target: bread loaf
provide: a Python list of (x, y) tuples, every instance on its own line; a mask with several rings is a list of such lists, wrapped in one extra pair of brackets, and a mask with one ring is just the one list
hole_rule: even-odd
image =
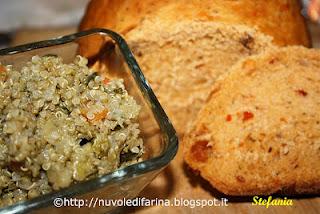
[[(215, 79), (239, 59), (262, 51), (272, 46), (272, 37), (275, 44), (283, 45), (296, 44), (309, 45), (309, 41), (303, 18), (299, 13), (300, 7), (297, 0), (250, 1), (246, 0), (231, 1), (221, 0), (162, 0), (158, 1), (152, 0), (136, 1), (114, 0), (92, 0), (89, 5), (80, 27), (81, 30), (96, 27), (103, 27), (112, 29), (123, 34), (131, 47), (142, 69), (164, 108), (181, 136), (184, 133), (202, 105)], [(80, 44), (80, 54), (88, 57), (95, 56), (97, 49), (105, 41), (94, 38), (88, 42)], [(258, 32), (263, 32), (271, 37), (265, 36)]]
[(145, 20), (139, 27), (131, 31), (127, 34), (132, 49), (142, 69), (158, 98), (179, 134), (182, 135), (194, 119), (206, 99), (215, 80), (222, 74), (228, 70), (228, 68), (240, 59), (244, 57), (259, 53), (267, 49), (272, 47), (271, 38), (260, 33), (248, 27), (239, 25), (226, 25), (222, 23), (187, 21), (179, 22), (173, 25), (164, 23), (157, 20)]
[[(123, 34), (127, 39), (131, 39), (125, 36), (127, 32), (140, 26), (142, 21), (145, 20), (156, 18), (162, 22), (176, 23), (182, 21), (203, 21), (222, 22), (228, 24), (239, 24), (257, 28), (264, 33), (273, 37), (276, 45), (302, 45), (309, 46), (310, 42), (303, 18), (300, 13), (301, 8), (298, 0), (239, 0), (235, 1), (225, 0), (133, 0), (91, 0), (88, 6), (84, 17), (80, 26), (80, 30), (95, 28), (108, 28)], [(95, 38), (90, 40), (90, 46), (81, 46), (81, 54), (87, 57), (93, 56), (97, 53), (97, 49), (104, 41)]]
[(216, 82), (204, 107), (200, 112), (191, 131), (184, 137), (183, 143), (186, 161), (192, 168), (196, 170), (216, 188), (226, 194), (233, 195), (268, 195), (279, 191), (291, 193), (320, 193), (320, 187), (320, 89), (320, 51), (298, 47), (289, 47), (270, 50), (260, 55), (249, 57), (239, 62), (227, 73)]

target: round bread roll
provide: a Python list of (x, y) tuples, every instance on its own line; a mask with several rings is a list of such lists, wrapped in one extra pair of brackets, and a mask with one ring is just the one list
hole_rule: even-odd
[[(273, 37), (276, 45), (302, 45), (309, 46), (310, 42), (303, 17), (300, 13), (301, 9), (299, 0), (239, 0), (235, 1), (225, 0), (137, 0), (91, 0), (88, 6), (80, 26), (80, 30), (84, 30), (92, 28), (106, 28), (111, 29), (123, 34), (127, 39), (131, 39), (125, 35), (133, 29), (139, 27), (144, 20), (150, 20), (156, 18), (161, 22), (165, 22), (173, 24), (183, 21), (203, 21), (222, 22), (226, 24), (241, 24), (256, 28), (264, 33)], [(104, 42), (101, 38), (97, 37), (96, 38), (90, 37), (88, 41), (83, 41), (80, 47), (81, 52), (83, 56), (90, 57), (95, 55)]]
[(136, 56), (144, 73), (160, 102), (180, 135), (182, 135), (196, 116), (206, 99), (215, 80), (229, 68), (233, 64), (244, 57), (259, 53), (273, 46), (271, 42), (271, 38), (260, 33), (246, 26), (234, 25), (226, 25), (222, 23), (202, 22), (190, 21), (180, 22), (173, 25), (146, 20), (139, 27), (127, 34), (132, 49)]
[(235, 65), (216, 82), (203, 109), (199, 113), (192, 129), (183, 139), (185, 160), (191, 168), (197, 171), (217, 189), (228, 195), (267, 195), (280, 191), (286, 193), (320, 193), (320, 66), (320, 51), (298, 47), (289, 47), (270, 50), (265, 53), (242, 60)]

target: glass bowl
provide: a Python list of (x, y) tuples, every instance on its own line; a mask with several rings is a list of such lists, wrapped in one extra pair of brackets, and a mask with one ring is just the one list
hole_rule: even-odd
[[(59, 213), (69, 212), (86, 213), (104, 213), (112, 211), (117, 211), (117, 207), (100, 201), (130, 199), (136, 197), (142, 190), (147, 185), (155, 178), (160, 171), (166, 167), (176, 154), (178, 147), (178, 139), (175, 130), (145, 78), (126, 42), (121, 36), (112, 31), (104, 29), (94, 29), (52, 39), (0, 50), (0, 62), (5, 65), (10, 64), (18, 68), (22, 63), (30, 60), (32, 56), (37, 55), (41, 56), (50, 54), (59, 55), (64, 59), (64, 62), (71, 62), (79, 52), (79, 44), (87, 46), (91, 46), (87, 42), (89, 37), (93, 37), (98, 40), (103, 41), (107, 41), (99, 49), (99, 53), (88, 61), (96, 71), (97, 69), (112, 78), (123, 78), (126, 88), (131, 96), (133, 96), (142, 108), (139, 118), (140, 128), (145, 147), (144, 161), (131, 165), (100, 177), (76, 184), (64, 189), (0, 209), (0, 213), (23, 213), (32, 211), (38, 213), (48, 212)], [(80, 210), (75, 204), (56, 208), (53, 203), (56, 198), (64, 200), (70, 198), (75, 200), (80, 199), (82, 204)], [(97, 66), (96, 60), (106, 60), (105, 66)], [(68, 205), (66, 202), (57, 206)]]

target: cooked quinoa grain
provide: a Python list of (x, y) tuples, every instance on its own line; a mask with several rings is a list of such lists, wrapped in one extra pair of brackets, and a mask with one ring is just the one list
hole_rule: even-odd
[(0, 206), (10, 205), (16, 202), (39, 196), (69, 186), (74, 183), (85, 180), (113, 171), (120, 167), (140, 161), (143, 150), (143, 143), (139, 135), (139, 126), (137, 122), (140, 107), (132, 97), (128, 95), (122, 79), (109, 80), (102, 77), (87, 67), (87, 59), (80, 56), (76, 57), (73, 63), (64, 64), (61, 57), (49, 56), (41, 57), (35, 56), (19, 70), (10, 65), (4, 66), (0, 64), (0, 187)]

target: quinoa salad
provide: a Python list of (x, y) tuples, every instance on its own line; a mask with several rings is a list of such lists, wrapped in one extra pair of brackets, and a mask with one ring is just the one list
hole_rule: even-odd
[(35, 56), (18, 70), (12, 65), (0, 65), (0, 194), (0, 207), (9, 205), (67, 187), (75, 183), (93, 178), (113, 171), (119, 168), (141, 161), (144, 148), (139, 129), (138, 118), (140, 107), (132, 97), (128, 95), (122, 79), (109, 79), (100, 75), (87, 67), (87, 59), (77, 55), (74, 62), (69, 64), (64, 64), (62, 58), (52, 55), (42, 56)]

